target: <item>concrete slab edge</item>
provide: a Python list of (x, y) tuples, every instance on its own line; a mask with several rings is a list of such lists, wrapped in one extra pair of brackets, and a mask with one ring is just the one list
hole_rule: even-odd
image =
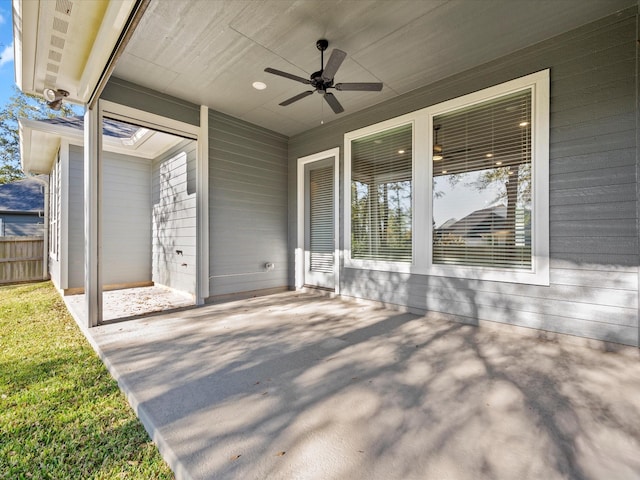
[(110, 374), (116, 381), (120, 389), (125, 395), (129, 404), (142, 424), (152, 440), (156, 445), (161, 455), (174, 473), (176, 480), (193, 480), (193, 478), (173, 450), (166, 441), (163, 436), (155, 426), (151, 418), (144, 408), (140, 406), (140, 403), (127, 383), (120, 374), (118, 370), (109, 360), (93, 337), (89, 328), (83, 324), (83, 322), (77, 312), (75, 312), (63, 297), (68, 311), (93, 349), (106, 367)]

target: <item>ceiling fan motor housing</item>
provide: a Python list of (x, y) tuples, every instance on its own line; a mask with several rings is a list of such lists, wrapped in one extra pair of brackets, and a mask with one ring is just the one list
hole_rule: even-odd
[(329, 88), (333, 87), (333, 79), (326, 81), (323, 80), (322, 77), (323, 70), (320, 70), (311, 74), (310, 78), (311, 84), (313, 87), (320, 91), (325, 91)]
[(316, 47), (321, 51), (325, 51), (328, 47), (328, 40), (324, 39), (321, 39), (316, 42)]

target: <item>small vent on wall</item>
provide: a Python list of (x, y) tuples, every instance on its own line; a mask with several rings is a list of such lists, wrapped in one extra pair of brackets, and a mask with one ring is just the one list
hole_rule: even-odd
[(70, 24), (66, 21), (56, 17), (54, 17), (53, 24), (53, 29), (61, 33), (66, 34), (67, 34), (69, 25)]
[(47, 85), (51, 85), (55, 86), (57, 81), (57, 76), (55, 75), (47, 74), (45, 77), (45, 82)]
[(47, 71), (52, 73), (54, 74), (58, 74), (59, 72), (59, 66), (51, 63), (48, 63), (47, 66)]
[(63, 14), (68, 15), (70, 15), (73, 6), (73, 2), (69, 0), (56, 0), (56, 11)]
[(51, 39), (51, 45), (56, 48), (63, 49), (66, 43), (64, 39), (58, 36), (52, 34)]

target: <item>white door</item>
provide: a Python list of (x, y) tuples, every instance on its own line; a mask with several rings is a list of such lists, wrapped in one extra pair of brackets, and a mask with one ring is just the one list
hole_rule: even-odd
[(304, 211), (305, 224), (304, 247), (305, 256), (304, 261), (304, 285), (309, 286), (335, 290), (335, 272), (336, 268), (335, 247), (335, 208), (334, 187), (335, 181), (334, 158), (331, 157), (309, 163), (304, 164), (304, 196), (305, 200)]

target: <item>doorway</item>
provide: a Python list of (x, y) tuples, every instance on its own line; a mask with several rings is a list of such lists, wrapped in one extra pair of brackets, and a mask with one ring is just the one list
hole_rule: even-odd
[(326, 151), (298, 159), (298, 246), (296, 258), (296, 288), (306, 287), (326, 289), (338, 293), (339, 287), (339, 248), (338, 239), (339, 235), (338, 206), (338, 182), (339, 148)]

